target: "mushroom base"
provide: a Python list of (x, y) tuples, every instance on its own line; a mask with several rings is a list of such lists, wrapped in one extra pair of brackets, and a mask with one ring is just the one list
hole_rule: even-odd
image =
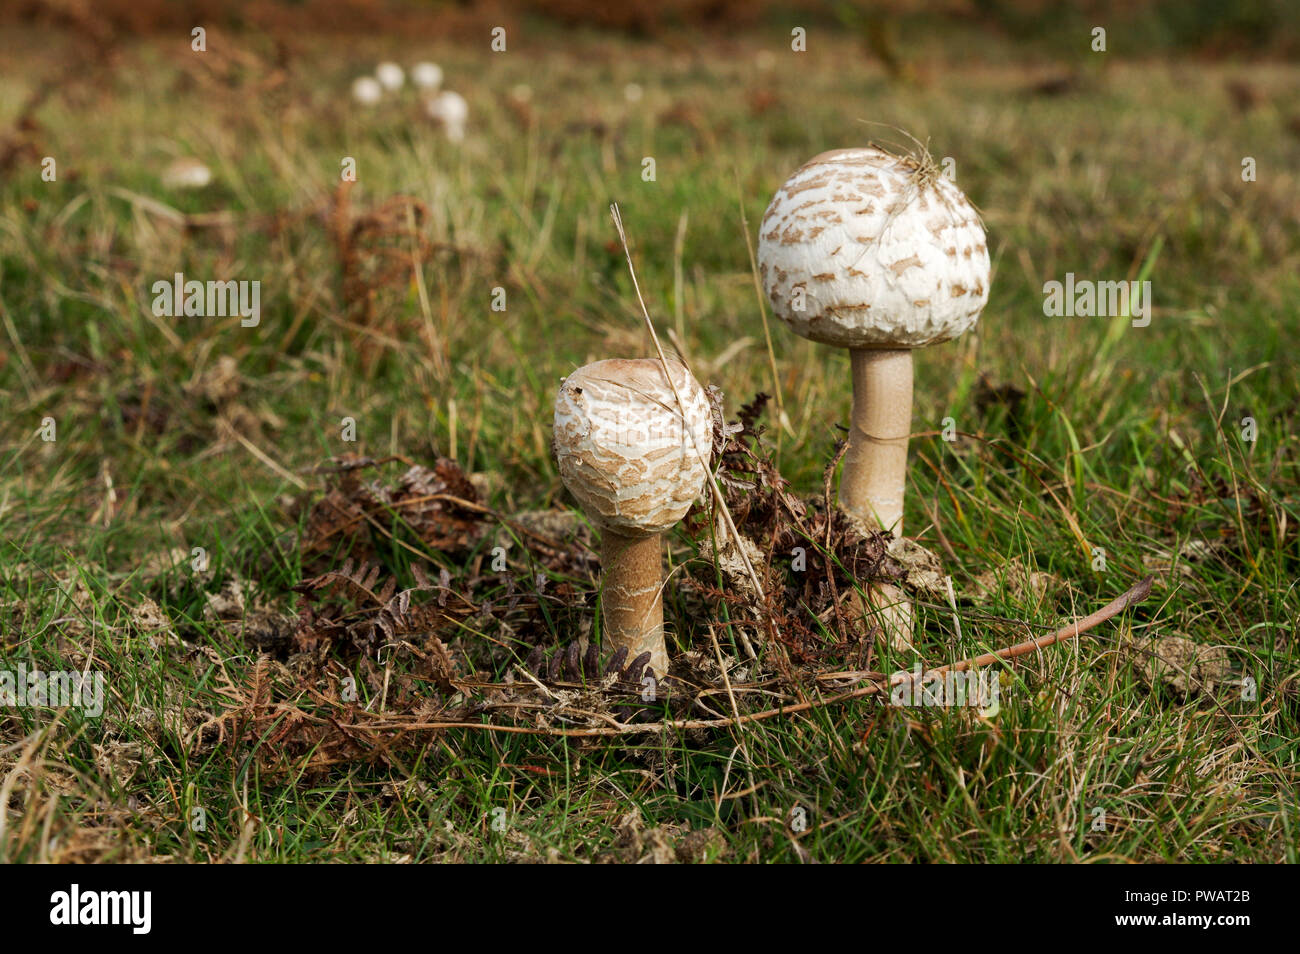
[(901, 588), (887, 583), (876, 583), (865, 586), (863, 599), (855, 590), (851, 592), (851, 606), (870, 631), (878, 631), (878, 638), (897, 652), (913, 651), (913, 633), (915, 614), (913, 602)]
[(662, 679), (668, 673), (668, 657), (664, 635), (662, 600), (662, 555), (659, 535), (626, 536), (606, 528), (602, 532), (601, 564), (604, 576), (602, 599), (605, 644), (609, 653), (626, 647), (629, 662), (646, 651), (651, 653), (650, 665), (656, 678)]
[(913, 362), (911, 349), (853, 349), (850, 354), (854, 398), (850, 436), (840, 482), (839, 497), (841, 508), (865, 529), (890, 531), (896, 538), (902, 535), (903, 502), (906, 482), (907, 450), (910, 435), (913, 379)]

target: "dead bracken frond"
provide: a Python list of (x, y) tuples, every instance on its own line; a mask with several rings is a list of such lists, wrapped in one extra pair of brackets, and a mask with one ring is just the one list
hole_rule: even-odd
[(433, 253), (434, 245), (419, 226), (428, 218), (428, 207), (412, 196), (394, 195), (376, 208), (354, 211), (351, 199), (353, 182), (344, 180), (339, 185), (327, 216), (341, 274), (343, 302), (351, 317), (364, 327), (370, 327), (389, 296), (405, 294), (413, 268), (419, 268)]
[(387, 545), (397, 532), (406, 531), (420, 546), (456, 556), (473, 547), (487, 530), (484, 521), (488, 513), (471, 481), (454, 461), (440, 457), (431, 468), (412, 464), (392, 488), (375, 481), (363, 482), (362, 473), (385, 462), (347, 454), (324, 469), (333, 478), (325, 495), (311, 504), (304, 501), (305, 513), (303, 529), (295, 544), (305, 566), (325, 571), (341, 552), (359, 561), (374, 561), (378, 545)]
[[(730, 682), (726, 687), (689, 681), (704, 671), (698, 653), (683, 661), (690, 677), (676, 681), (687, 690), (668, 694), (663, 700), (643, 694), (629, 704), (627, 692), (637, 690), (631, 675), (646, 662), (643, 657), (622, 670), (616, 657), (603, 667), (593, 661), (594, 679), (585, 676), (587, 656), (577, 660), (570, 649), (556, 669), (557, 680), (571, 671), (581, 674), (582, 683), (546, 685), (537, 678), (488, 682), (447, 679), (441, 694), (411, 694), (412, 678), (399, 678), (389, 706), (373, 712), (339, 691), (353, 677), (332, 660), (310, 685), (263, 656), (244, 687), (228, 687), (229, 706), (221, 715), (194, 730), (256, 745), (256, 758), (266, 771), (317, 772), (345, 762), (372, 761), (387, 762), (407, 751), (419, 751), (444, 732), (456, 730), (549, 736), (591, 741), (619, 737), (709, 733), (880, 695), (917, 678), (916, 672), (842, 671), (810, 674), (805, 691), (796, 696), (778, 681)], [(1146, 598), (1153, 582), (1149, 576), (1100, 610), (1053, 633), (946, 666), (923, 670), (927, 676), (963, 671), (1034, 654), (1062, 640), (1075, 638)], [(362, 670), (373, 692), (389, 695), (389, 671), (366, 664)], [(747, 709), (725, 716), (713, 707), (711, 699), (725, 692), (731, 699), (746, 699)], [(647, 718), (658, 707), (660, 719)]]
[[(822, 500), (809, 502), (794, 496), (761, 442), (762, 428), (758, 423), (769, 397), (761, 393), (741, 409), (738, 421), (716, 432), (718, 481), (735, 520), (735, 537), (720, 541), (717, 554), (758, 549), (765, 574), (765, 594), (748, 595), (734, 585), (720, 588), (712, 566), (692, 573), (691, 579), (709, 601), (737, 606), (751, 602), (796, 663), (813, 663), (827, 656), (841, 656), (852, 646), (862, 647), (864, 664), (870, 655), (871, 627), (865, 628), (861, 613), (846, 615), (845, 602), (854, 589), (876, 581), (896, 581), (902, 577), (901, 569), (885, 556), (889, 538), (883, 534), (862, 535), (831, 501), (829, 482), (844, 448), (840, 446), (826, 470)], [(698, 523), (692, 529), (712, 542), (708, 527)], [(725, 583), (726, 567), (718, 563)]]
[[(332, 544), (335, 563), (300, 581), (291, 639), (274, 645), (279, 657), (264, 656), (245, 686), (226, 685), (227, 709), (204, 728), (235, 744), (254, 744), (263, 769), (322, 770), (343, 762), (398, 760), (451, 730), (562, 736), (592, 745), (603, 739), (684, 734), (696, 742), (761, 721), (884, 694), (915, 673), (886, 674), (872, 667), (879, 627), (852, 597), (873, 582), (906, 582), (910, 571), (890, 557), (886, 535), (861, 535), (831, 502), (829, 465), (820, 500), (795, 497), (763, 445), (760, 419), (768, 398), (761, 394), (741, 408), (738, 420), (724, 424), (718, 403), (713, 448), (719, 491), (734, 519), (730, 529), (710, 507), (693, 510), (685, 526), (704, 559), (687, 560), (680, 586), (691, 613), (674, 627), (682, 644), (666, 677), (647, 679), (648, 653), (631, 660), (625, 650), (604, 656), (591, 628), (600, 584), (588, 547), (559, 512), (542, 521), (535, 513), (508, 519), (478, 501), (472, 485), (454, 462), (440, 459), (432, 470), (411, 465), (393, 489), (361, 475), (387, 462), (352, 456), (317, 469), (334, 484), (311, 510), (299, 545), (320, 558)], [(957, 671), (1017, 659), (1097, 626), (1148, 595), (1150, 577), (1097, 613), (1045, 636), (925, 672)], [(410, 516), (409, 546), (434, 561), (457, 555), (460, 570), (427, 571), (414, 559), (404, 571), (381, 558), (393, 549), (358, 531), (394, 533), (380, 515)], [(480, 549), (504, 537), (511, 542), (509, 565), (485, 567)], [(766, 652), (750, 661), (742, 651), (741, 628)], [(737, 553), (741, 547), (764, 586), (755, 590)]]

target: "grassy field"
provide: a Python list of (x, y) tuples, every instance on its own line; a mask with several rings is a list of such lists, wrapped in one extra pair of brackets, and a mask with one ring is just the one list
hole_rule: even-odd
[[(1034, 91), (1061, 66), (1017, 60), (1017, 49), (927, 46), (919, 83), (892, 83), (848, 38), (817, 35), (802, 55), (780, 33), (651, 45), (567, 33), (529, 39), (496, 56), (483, 49), (300, 39), (283, 55), (261, 40), (215, 33), (201, 55), (182, 42), (124, 44), (109, 63), (87, 62), (19, 124), (31, 93), (82, 53), (64, 37), (13, 32), (0, 39), (0, 135), (15, 156), (0, 180), (0, 651), (4, 666), (105, 673), (104, 713), (15, 706), (0, 712), (0, 860), (173, 861), (1295, 861), (1299, 839), (1300, 659), (1296, 653), (1300, 432), (1300, 175), (1295, 66), (1146, 62), (1114, 40), (1108, 55), (1081, 54), (1064, 95)], [(302, 646), (294, 585), (356, 557), (411, 587), (417, 565), (500, 603), (546, 579), (550, 596), (522, 629), (481, 606), (437, 633), (465, 677), (504, 679), (533, 644), (553, 646), (591, 635), (593, 567), (572, 527), (573, 555), (539, 569), (516, 539), (507, 571), (484, 583), (500, 528), (442, 546), (403, 518), (321, 544), (310, 508), (341, 481), (311, 469), (343, 454), (404, 458), (365, 470), (364, 480), (394, 487), (408, 465), (455, 459), (495, 514), (571, 508), (549, 448), (558, 379), (589, 360), (650, 352), (608, 204), (620, 202), (642, 288), (659, 331), (725, 399), (729, 419), (759, 391), (771, 394), (763, 443), (798, 497), (817, 498), (850, 404), (847, 358), (766, 323), (746, 248), (774, 190), (805, 158), (840, 145), (904, 141), (897, 127), (925, 142), (983, 213), (994, 269), (991, 299), (975, 333), (919, 353), (906, 527), (952, 575), (959, 610), (921, 604), (917, 649), (933, 665), (1020, 640), (1094, 610), (1152, 572), (1153, 596), (1094, 634), (1006, 667), (1000, 712), (892, 708), (871, 697), (731, 728), (598, 740), (466, 731), (360, 732), (345, 744), (326, 730), (350, 675), (369, 714), (417, 717), (435, 683), (403, 647)], [(379, 59), (436, 59), (471, 106), (467, 141), (451, 144), (423, 116), (412, 92), (367, 111), (349, 101), (349, 83)], [(1153, 320), (1044, 317), (1043, 284), (1071, 273), (1090, 280), (1150, 279)], [(261, 320), (155, 317), (153, 282), (186, 278), (261, 281)], [(665, 610), (679, 647), (746, 677), (738, 624), (700, 613), (698, 592), (670, 583)], [(181, 156), (201, 157), (214, 179), (200, 191), (167, 190), (161, 173)], [(709, 564), (684, 529), (670, 543), (676, 581)], [(863, 649), (826, 639), (820, 669), (852, 668)], [(878, 670), (911, 667), (914, 658), (879, 646)], [(340, 183), (345, 157), (355, 159), (357, 182)], [(56, 159), (57, 180), (42, 181), (43, 156)]]

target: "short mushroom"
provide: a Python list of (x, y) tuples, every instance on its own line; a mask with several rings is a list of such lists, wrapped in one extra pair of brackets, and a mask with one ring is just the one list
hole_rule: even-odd
[(439, 65), (431, 62), (421, 62), (414, 65), (411, 70), (411, 77), (414, 84), (419, 87), (426, 90), (436, 90), (441, 84), (443, 80), (443, 71)]
[(824, 152), (801, 167), (778, 190), (762, 219), (758, 257), (761, 280), (775, 313), (798, 334), (813, 341), (849, 349), (853, 384), (852, 424), (839, 492), (841, 508), (864, 529), (883, 529), (901, 537), (908, 442), (911, 428), (913, 349), (949, 340), (974, 327), (989, 296), (990, 266), (985, 233), (979, 216), (961, 191), (929, 160), (896, 156), (873, 146)]
[(465, 127), (468, 117), (468, 104), (461, 95), (453, 91), (442, 91), (427, 101), (426, 110), (429, 117), (443, 126), (448, 138), (453, 141), (462, 141), (465, 135)]
[(667, 673), (668, 659), (663, 627), (661, 534), (681, 520), (705, 486), (712, 443), (712, 417), (707, 393), (683, 365), (670, 359), (671, 384), (659, 359), (614, 359), (595, 362), (573, 372), (562, 382), (555, 410), (554, 448), (562, 481), (602, 533), (601, 565), (604, 576), (602, 602), (606, 647), (627, 649), (629, 660), (649, 651), (649, 666), (659, 678)]
[(399, 90), (404, 85), (404, 72), (398, 64), (391, 62), (381, 62), (376, 68), (375, 75), (378, 81), (385, 90), (392, 92)]

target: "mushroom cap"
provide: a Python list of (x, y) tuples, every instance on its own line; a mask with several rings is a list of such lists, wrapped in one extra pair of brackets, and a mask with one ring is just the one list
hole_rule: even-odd
[(461, 95), (453, 91), (445, 90), (427, 100), (425, 106), (427, 115), (433, 120), (441, 125), (449, 139), (455, 142), (463, 141), (465, 137), (465, 129), (468, 116), (468, 104)]
[(933, 167), (871, 147), (824, 152), (801, 167), (778, 190), (761, 221), (758, 259), (761, 279), (775, 313), (798, 334), (813, 341), (851, 348), (915, 348), (947, 340), (972, 328), (988, 300), (990, 268), (985, 232), (977, 213), (957, 186)]
[(443, 78), (443, 71), (438, 64), (430, 62), (421, 62), (414, 65), (411, 70), (412, 81), (418, 86), (429, 89), (434, 89), (441, 85)]
[(450, 90), (445, 90), (430, 98), (426, 104), (426, 112), (429, 117), (450, 126), (464, 125), (468, 117), (468, 104), (462, 95)]
[(377, 65), (375, 75), (382, 86), (387, 90), (394, 91), (401, 88), (404, 81), (404, 72), (400, 66), (393, 62), (383, 62)]
[(193, 157), (182, 157), (174, 160), (163, 170), (162, 179), (164, 186), (170, 189), (200, 189), (206, 187), (212, 180), (212, 174), (209, 168), (201, 161)]
[(374, 105), (382, 99), (383, 93), (383, 87), (376, 78), (368, 76), (362, 76), (354, 80), (351, 90), (353, 99), (363, 105)]
[(680, 408), (659, 359), (607, 359), (582, 367), (563, 380), (557, 400), (554, 427), (554, 448), (563, 482), (595, 524), (629, 536), (659, 533), (677, 524), (703, 490), (712, 446), (712, 411), (704, 389), (683, 365), (669, 358), (668, 366), (684, 407)]

